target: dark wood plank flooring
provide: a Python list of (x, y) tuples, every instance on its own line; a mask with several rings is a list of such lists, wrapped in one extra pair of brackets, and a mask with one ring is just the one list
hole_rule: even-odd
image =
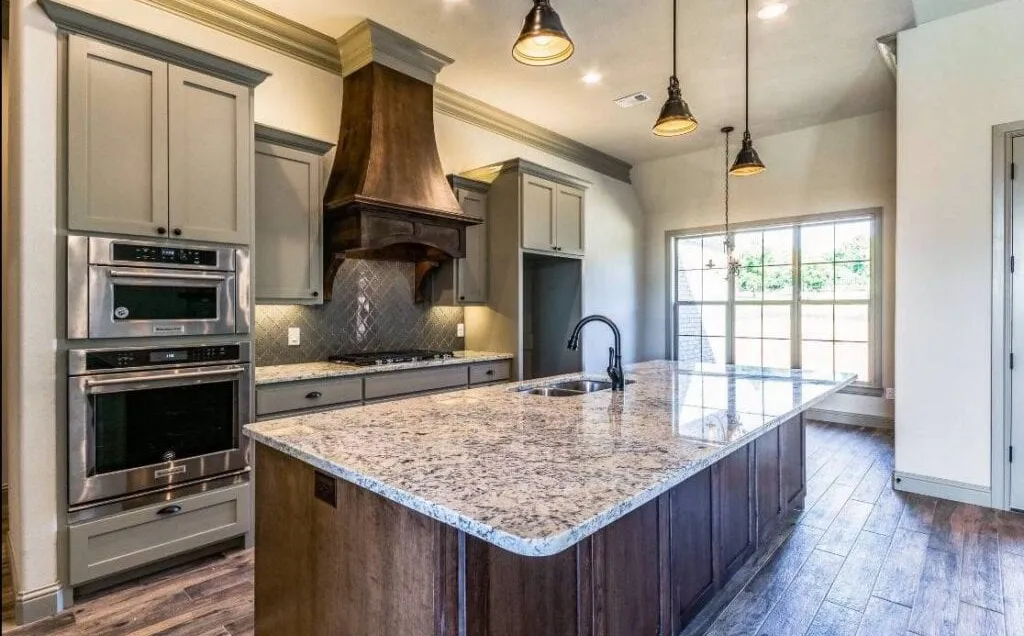
[[(704, 633), (716, 635), (831, 636), (939, 636), (1012, 636), (1024, 633), (1024, 516), (895, 492), (889, 487), (893, 461), (892, 432), (852, 427), (810, 424), (808, 428), (808, 481), (806, 509), (773, 554), (763, 560), (750, 579)], [(81, 599), (71, 610), (59, 616), (13, 630), (8, 629), (10, 589), (6, 550), (4, 554), (4, 635), (115, 636), (119, 635), (234, 636), (253, 633), (253, 551), (245, 550), (214, 556)]]

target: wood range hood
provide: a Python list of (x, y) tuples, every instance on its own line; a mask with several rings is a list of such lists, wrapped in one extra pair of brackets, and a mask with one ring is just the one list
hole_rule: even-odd
[(342, 110), (338, 147), (324, 197), (324, 298), (329, 300), (338, 269), (346, 259), (365, 259), (415, 262), (415, 302), (424, 301), (423, 283), (441, 261), (465, 256), (465, 228), (483, 220), (463, 214), (443, 171), (437, 149), (433, 121), (433, 85), (437, 73), (452, 60), (370, 20), (365, 20), (338, 39), (344, 77)]

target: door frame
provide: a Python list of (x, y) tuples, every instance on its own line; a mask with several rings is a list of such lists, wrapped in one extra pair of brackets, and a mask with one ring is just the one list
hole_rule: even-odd
[(1010, 475), (1008, 450), (1011, 437), (1011, 393), (1009, 367), (1010, 347), (1012, 343), (1011, 323), (1012, 306), (1010, 262), (1012, 239), (1012, 220), (1009, 158), (1011, 154), (1013, 138), (1024, 135), (1024, 120), (993, 126), (993, 152), (992, 156), (993, 184), (993, 219), (992, 356), (991, 502), (993, 508), (1008, 510), (1010, 503)]

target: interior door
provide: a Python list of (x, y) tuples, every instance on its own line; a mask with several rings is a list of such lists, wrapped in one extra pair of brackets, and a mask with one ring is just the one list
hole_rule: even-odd
[[(1010, 466), (1011, 476), (1010, 495), (1012, 508), (1024, 510), (1024, 365), (1024, 301), (1024, 270), (1017, 272), (1013, 278), (1012, 340), (1011, 349), (1014, 353), (1016, 369), (1011, 372), (1011, 443), (1013, 450), (1013, 460)], [(1011, 203), (1011, 213), (1013, 232), (1013, 254), (1024, 259), (1024, 173), (1024, 135), (1013, 137), (1011, 159), (1016, 167), (1014, 180), (1010, 181)]]

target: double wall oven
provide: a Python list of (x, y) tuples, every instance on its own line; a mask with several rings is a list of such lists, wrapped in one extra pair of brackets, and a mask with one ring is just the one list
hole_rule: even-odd
[(215, 480), (247, 469), (242, 427), (251, 420), (252, 364), (250, 346), (249, 260), (246, 248), (225, 246), (142, 241), (110, 237), (73, 235), (68, 238), (68, 503), (72, 512), (161, 491), (168, 498), (180, 487)]

